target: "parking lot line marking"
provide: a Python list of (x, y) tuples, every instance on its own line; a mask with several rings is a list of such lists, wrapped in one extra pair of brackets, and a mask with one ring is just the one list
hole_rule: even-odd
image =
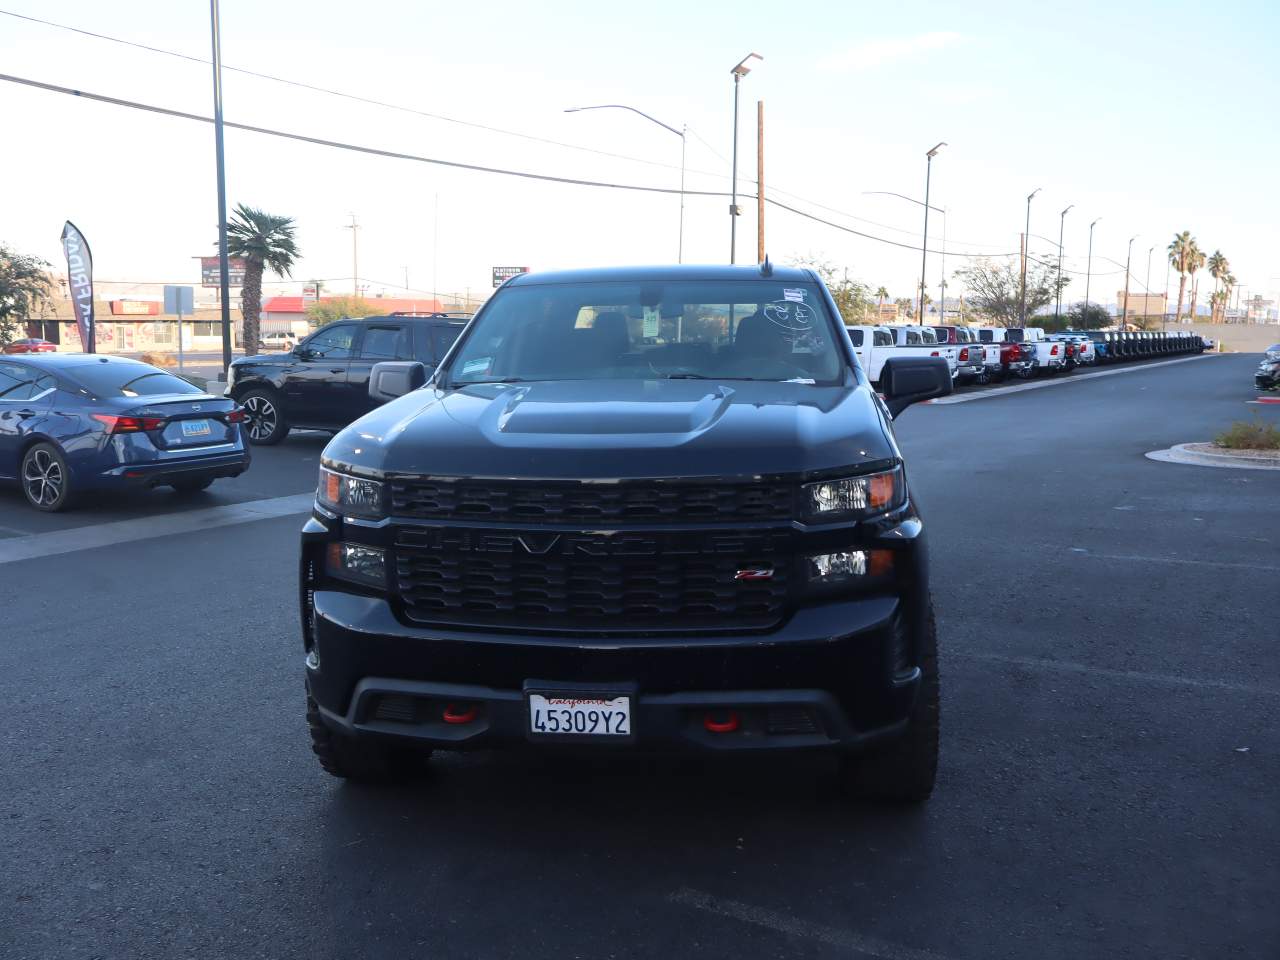
[(929, 951), (902, 946), (845, 930), (814, 923), (759, 907), (718, 897), (691, 888), (681, 888), (667, 897), (671, 902), (769, 929), (784, 934), (817, 942), (884, 960), (946, 960), (942, 955)]
[(1174, 675), (1099, 667), (1074, 662), (966, 651), (949, 653), (949, 657), (1024, 667), (1028, 669), (1097, 676), (1109, 679), (1144, 682), (1159, 685), (1241, 693), (1267, 697), (1280, 697), (1280, 688), (1271, 688), (1259, 685), (1218, 680), (1193, 678)]
[(314, 502), (314, 493), (308, 493), (94, 525), (42, 534), (29, 535), (0, 541), (0, 564), (40, 558), (146, 539), (168, 536), (308, 512)]
[(1231, 569), (1238, 569), (1262, 572), (1280, 572), (1280, 566), (1257, 563), (1249, 563), (1135, 555), (1115, 555), (1096, 553), (1083, 548), (1071, 548), (1071, 552), (1097, 559), (1144, 563), (1163, 563), (1177, 565), (1204, 566)]
[(1118, 368), (1081, 373), (998, 388), (993, 390), (943, 397), (926, 402), (931, 405), (953, 404), (997, 397), (1064, 384), (1080, 382), (1091, 379), (1118, 375), (1204, 359), (1215, 356), (1227, 356), (1231, 354), (1206, 353), (1200, 355)]

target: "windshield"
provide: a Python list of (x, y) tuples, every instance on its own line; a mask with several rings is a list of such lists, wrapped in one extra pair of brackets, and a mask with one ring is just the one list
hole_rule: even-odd
[(645, 283), (611, 282), (517, 286), (499, 292), (476, 322), (450, 366), (448, 378), (452, 384), (589, 379), (657, 379), (668, 378), (797, 381), (829, 384), (839, 382), (844, 367), (833, 322), (817, 284), (759, 281), (672, 281)]

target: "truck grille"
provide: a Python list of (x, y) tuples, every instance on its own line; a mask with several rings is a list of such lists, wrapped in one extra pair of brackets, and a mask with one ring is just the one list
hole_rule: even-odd
[[(706, 533), (631, 538), (625, 547), (636, 555), (602, 555), (578, 551), (616, 542), (589, 535), (565, 535), (541, 554), (531, 554), (518, 534), (477, 531), (475, 540), (450, 528), (447, 538), (430, 528), (400, 530), (395, 551), (395, 581), (406, 617), (421, 623), (622, 633), (668, 630), (756, 629), (775, 625), (785, 612), (789, 571), (767, 535), (725, 537), (721, 543)], [(771, 579), (736, 579), (739, 570), (772, 569)], [(534, 543), (536, 550), (549, 540)]]
[(726, 484), (640, 481), (618, 483), (544, 482), (535, 484), (469, 479), (394, 479), (389, 482), (392, 514), (398, 517), (435, 520), (481, 520), (485, 522), (591, 524), (612, 523), (730, 523), (746, 521), (790, 520), (793, 516), (793, 487), (783, 484)]

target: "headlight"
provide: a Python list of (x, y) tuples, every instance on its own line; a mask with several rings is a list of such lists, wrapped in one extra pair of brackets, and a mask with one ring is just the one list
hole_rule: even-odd
[(330, 576), (382, 589), (386, 588), (386, 574), (385, 551), (381, 549), (357, 544), (339, 543), (330, 543), (326, 552), (326, 573)]
[(372, 519), (381, 518), (384, 514), (384, 487), (382, 482), (339, 473), (322, 467), (320, 471), (320, 480), (316, 498), (323, 505), (345, 516)]
[(803, 503), (806, 516), (823, 519), (865, 519), (897, 508), (905, 502), (905, 488), (901, 467), (885, 472), (808, 484), (803, 487)]

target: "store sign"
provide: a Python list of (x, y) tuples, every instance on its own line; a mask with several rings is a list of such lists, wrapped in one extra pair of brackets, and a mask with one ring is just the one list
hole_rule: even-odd
[(79, 335), (85, 352), (96, 352), (92, 256), (87, 243), (77, 227), (69, 219), (64, 225), (61, 237), (68, 266), (68, 282), (70, 294), (74, 306)]
[(509, 279), (517, 275), (530, 272), (530, 267), (493, 267), (493, 287), (496, 288), (500, 286)]
[(160, 311), (160, 303), (153, 301), (131, 300), (109, 300), (111, 315), (158, 315)]
[(303, 284), (302, 291), (302, 299), (304, 304), (312, 303), (317, 301), (319, 296), (319, 285), (314, 283)]
[[(219, 256), (200, 257), (201, 269), (201, 286), (206, 287), (219, 287), (221, 282)], [(244, 259), (230, 258), (229, 262), (229, 287), (243, 287), (246, 267)]]

